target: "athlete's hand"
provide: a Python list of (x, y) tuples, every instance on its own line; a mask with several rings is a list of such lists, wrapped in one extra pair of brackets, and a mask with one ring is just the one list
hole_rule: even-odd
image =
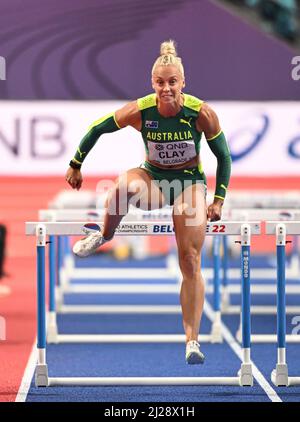
[(73, 189), (75, 189), (79, 190), (81, 187), (83, 179), (82, 176), (81, 171), (78, 169), (74, 169), (71, 167), (69, 167), (66, 174), (65, 179)]
[(220, 220), (221, 218), (223, 201), (219, 200), (215, 200), (208, 208), (207, 211), (207, 215), (208, 221), (212, 221), (211, 222)]

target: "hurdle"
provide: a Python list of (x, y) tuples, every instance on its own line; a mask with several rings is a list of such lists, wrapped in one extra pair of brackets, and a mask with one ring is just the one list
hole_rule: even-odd
[[(258, 220), (262, 221), (273, 220), (288, 221), (300, 219), (300, 211), (293, 209), (277, 209), (273, 208), (269, 209), (258, 209), (254, 208), (246, 209), (232, 209), (229, 214), (233, 220), (241, 220), (245, 221), (252, 220)], [(291, 268), (287, 268), (286, 275), (289, 278), (295, 278), (298, 280), (300, 277), (300, 262), (298, 254), (292, 254), (297, 255), (293, 261)], [(256, 271), (252, 268), (252, 277), (274, 279), (276, 275), (276, 268), (268, 270), (265, 269)], [(276, 306), (251, 306), (251, 314), (276, 314)], [(222, 312), (227, 314), (237, 314), (241, 311), (239, 306), (230, 306), (230, 298), (228, 298), (226, 305), (222, 307)], [(257, 289), (254, 283), (252, 286), (252, 294), (260, 293), (260, 287), (264, 289), (264, 294), (269, 293), (276, 293), (276, 289), (267, 284), (261, 285)], [(293, 314), (296, 312), (300, 312), (300, 307), (293, 306), (285, 308), (288, 314)], [(300, 294), (300, 286), (293, 286), (288, 293), (292, 294)], [(231, 292), (229, 288), (226, 291), (226, 296), (229, 296)], [(227, 257), (224, 251), (224, 261), (227, 261)], [(225, 263), (226, 267), (229, 264)]]
[[(70, 342), (83, 343), (100, 343), (105, 342), (109, 339), (113, 342), (114, 336), (108, 337), (105, 335), (62, 335), (58, 333), (55, 293), (55, 236), (50, 236), (49, 267), (49, 309), (47, 329), (47, 343), (66, 343)], [(177, 305), (120, 305), (116, 306), (112, 305), (64, 305), (60, 304), (59, 313), (92, 313), (103, 314), (112, 313), (122, 314), (126, 313), (160, 314), (177, 314), (181, 313), (181, 307)], [(177, 282), (177, 285), (161, 285), (153, 286), (145, 284), (141, 285), (104, 284), (100, 285), (78, 285), (69, 287), (68, 292), (71, 293), (129, 293), (133, 294), (148, 293), (174, 293), (179, 294), (180, 290), (180, 286)], [(200, 335), (201, 342), (222, 343), (223, 339), (221, 332), (220, 289), (219, 270), (216, 268), (214, 278), (214, 302), (215, 320), (212, 325), (210, 333)], [(134, 216), (138, 215), (139, 221), (151, 214), (152, 221), (157, 216), (164, 217), (169, 224), (172, 224), (169, 219), (171, 215), (169, 210), (162, 209), (145, 213), (141, 211), (126, 216), (126, 221), (131, 221)], [(71, 220), (81, 215), (78, 210), (74, 210), (71, 214), (66, 211), (57, 215), (61, 218), (65, 218), (71, 215)], [(139, 342), (146, 342), (152, 339), (154, 341), (161, 341), (163, 337), (139, 335)], [(172, 341), (178, 342), (183, 340), (185, 336), (181, 336), (168, 334), (164, 337)], [(118, 337), (118, 342), (126, 342), (131, 341), (132, 335), (123, 335)], [(62, 236), (58, 235), (58, 250), (64, 248), (61, 246)], [(91, 215), (86, 210), (82, 210), (85, 216)], [(62, 261), (62, 255), (58, 253), (58, 261)], [(39, 215), (42, 216), (50, 216), (46, 212)], [(51, 215), (57, 216), (56, 212), (51, 211)], [(110, 268), (106, 273), (113, 272)], [(98, 213), (93, 210), (93, 216)], [(150, 268), (147, 272), (150, 274), (152, 269)], [(100, 209), (100, 215), (104, 214)], [(138, 337), (133, 337), (135, 341)], [(61, 264), (57, 265), (60, 269)]]
[[(266, 221), (266, 234), (275, 235), (276, 241), (277, 271), (277, 359), (276, 368), (272, 371), (271, 378), (273, 383), (277, 386), (287, 386), (300, 385), (300, 377), (290, 377), (288, 374), (288, 366), (286, 360), (286, 322), (285, 299), (285, 260), (286, 238), (287, 235), (300, 235), (300, 221), (287, 222), (273, 221)], [(300, 335), (290, 335), (299, 341), (296, 343), (300, 342)]]
[[(66, 378), (52, 378), (48, 376), (48, 368), (46, 360), (46, 317), (45, 294), (45, 250), (47, 235), (85, 235), (85, 222), (67, 223), (41, 222), (26, 222), (26, 235), (36, 236), (37, 248), (37, 334), (38, 361), (36, 366), (35, 381), (37, 387), (59, 385), (222, 385), (253, 386), (252, 365), (250, 355), (250, 340), (251, 332), (250, 309), (250, 252), (251, 236), (260, 234), (260, 222), (252, 222), (245, 223), (237, 222), (221, 222), (208, 223), (206, 231), (207, 235), (213, 235), (217, 233), (221, 235), (241, 235), (241, 267), (242, 289), (243, 353), (241, 367), (236, 377), (166, 377), (136, 377), (116, 378), (112, 377), (106, 378), (97, 377), (93, 378), (78, 377)], [(121, 223), (116, 230), (116, 235), (136, 235), (141, 236), (157, 234), (162, 235), (171, 235), (174, 231), (173, 224), (159, 223), (133, 222), (131, 223)], [(102, 223), (98, 222), (98, 226), (100, 230)], [(154, 340), (146, 339), (152, 342)]]
[[(175, 275), (178, 281), (178, 265), (173, 263), (175, 270), (170, 268), (171, 263), (168, 259), (168, 268), (122, 268), (113, 270), (109, 268), (93, 269), (74, 269), (74, 257), (68, 252), (65, 259), (63, 252), (66, 247), (64, 236), (57, 236), (58, 263), (57, 274), (58, 286), (55, 286), (55, 250), (56, 236), (50, 236), (49, 269), (49, 309), (47, 329), (47, 343), (54, 343), (92, 343), (114, 341), (114, 336), (96, 335), (59, 335), (56, 317), (56, 313), (71, 314), (106, 314), (110, 313), (119, 314), (181, 314), (181, 307), (177, 305), (81, 305), (64, 305), (64, 293), (129, 293), (133, 294), (146, 293), (180, 293), (180, 284), (172, 285), (168, 284), (153, 286), (145, 284), (141, 285), (133, 284), (104, 284), (100, 285), (90, 284), (77, 284), (73, 286), (68, 283), (70, 278), (80, 279), (85, 277), (99, 279), (104, 278), (113, 279), (118, 278), (141, 279), (151, 279), (155, 278), (164, 279), (169, 279)], [(92, 221), (103, 218), (105, 210), (87, 209), (61, 209), (57, 210), (39, 210), (39, 218), (52, 221), (77, 221), (81, 219)], [(128, 214), (123, 218), (123, 222), (137, 220), (141, 222), (146, 218), (153, 221), (158, 218), (170, 221), (172, 211), (171, 207), (148, 211), (140, 210), (130, 205)], [(162, 342), (166, 339), (177, 342), (185, 340), (183, 335), (156, 336), (139, 335), (138, 342), (146, 342), (150, 340)], [(218, 323), (213, 325), (212, 333), (201, 337), (202, 342), (223, 342)], [(120, 340), (125, 342), (136, 341), (136, 336), (124, 335)], [(68, 268), (63, 268), (64, 264)]]
[[(73, 337), (69, 335), (65, 336), (59, 334), (56, 322), (56, 312), (69, 314), (82, 313), (104, 314), (111, 313), (124, 314), (128, 313), (133, 314), (181, 314), (181, 307), (177, 305), (99, 305), (63, 305), (63, 293), (100, 293), (104, 294), (111, 293), (125, 294), (156, 293), (173, 293), (178, 294), (180, 290), (180, 285), (161, 285), (153, 286), (149, 285), (123, 284), (80, 285), (70, 286), (63, 282), (60, 289), (56, 291), (56, 295), (59, 299), (57, 308), (54, 304), (53, 289), (50, 285), (49, 302), (49, 321), (47, 333), (47, 343), (70, 342), (91, 342), (104, 341), (106, 337), (94, 335), (88, 337), (77, 335)], [(216, 320), (212, 326), (211, 333), (202, 337), (202, 342), (220, 343), (223, 341), (221, 333), (221, 314), (240, 314), (241, 306), (229, 306), (230, 293), (240, 293), (240, 286), (227, 286), (226, 292), (228, 300), (226, 308), (222, 299), (221, 310), (219, 313), (220, 282), (219, 277), (220, 265), (219, 252), (221, 239), (217, 236), (213, 236), (214, 244), (213, 250), (214, 270), (212, 275), (213, 281), (213, 291), (209, 285), (206, 291), (213, 292), (213, 298)], [(110, 278), (123, 277), (137, 278), (144, 277), (144, 274), (155, 277), (159, 274), (161, 279), (165, 273), (159, 269), (129, 269), (129, 272), (124, 269), (101, 269), (99, 274), (94, 269), (91, 274), (88, 269), (77, 269), (73, 276), (77, 279), (84, 277)], [(85, 218), (93, 221), (104, 216), (104, 210), (88, 209), (67, 210), (39, 210), (40, 219), (59, 221), (77, 221)], [(271, 218), (295, 219), (300, 215), (299, 211), (292, 209), (282, 211), (273, 209), (236, 209), (229, 211), (233, 218), (239, 220), (254, 220), (258, 219), (265, 220)], [(161, 209), (148, 212), (131, 207), (130, 212), (124, 217), (123, 221), (131, 221), (135, 218), (139, 221), (143, 221), (147, 218), (153, 221), (158, 218), (170, 223), (172, 209)], [(253, 333), (250, 340), (254, 343), (271, 343), (276, 342), (276, 334), (257, 335)], [(251, 305), (251, 314), (276, 314), (276, 306), (257, 306)], [(252, 294), (267, 293), (276, 293), (276, 286), (262, 285), (258, 286), (252, 285)], [(300, 307), (296, 306), (286, 307), (286, 312), (290, 314), (300, 312)], [(54, 278), (52, 269), (54, 257), (49, 260), (50, 281)], [(300, 293), (299, 286), (290, 286), (289, 293)], [(297, 337), (288, 335), (286, 338), (287, 342), (299, 342)], [(235, 338), (241, 343), (241, 322)], [(65, 280), (65, 269), (61, 269), (58, 278)], [(52, 236), (50, 251), (56, 238)], [(174, 339), (181, 341), (182, 337), (173, 335)], [(272, 272), (274, 279), (276, 274), (276, 268)], [(227, 240), (226, 235), (221, 237), (223, 241)], [(57, 238), (60, 246), (61, 237)], [(223, 284), (222, 297), (225, 291)], [(227, 261), (224, 255), (223, 263)], [(252, 268), (251, 273), (256, 273)], [(131, 341), (129, 335), (127, 341)], [(61, 245), (59, 250), (64, 249)], [(66, 257), (73, 259), (70, 255)]]
[[(262, 221), (273, 220), (288, 221), (300, 219), (300, 212), (298, 209), (290, 208), (291, 209), (263, 208), (238, 208), (230, 211), (230, 216), (234, 219), (243, 219), (244, 221), (257, 219)], [(287, 278), (300, 278), (299, 257), (294, 248), (293, 253), (294, 259), (291, 267), (287, 269), (286, 274)], [(222, 303), (222, 314), (240, 314), (240, 306), (234, 306), (230, 305), (230, 289), (226, 288), (226, 303)], [(270, 315), (276, 315), (277, 311), (276, 306), (265, 306), (261, 305), (259, 306), (251, 305), (251, 314)], [(251, 334), (251, 343), (275, 343), (277, 340), (275, 334)], [(271, 286), (266, 284), (257, 286), (252, 283), (251, 290), (251, 294), (265, 294), (269, 293), (276, 294), (276, 286)], [(263, 278), (276, 278), (276, 268), (268, 270), (263, 269)], [(300, 294), (300, 285), (291, 286), (287, 286), (286, 293), (291, 294)], [(286, 306), (286, 314), (294, 314), (300, 312), (300, 306)], [(300, 341), (298, 336), (290, 335), (286, 335), (286, 341), (290, 343), (297, 343)], [(241, 322), (238, 331), (237, 329), (236, 338), (241, 343)], [(252, 278), (259, 274), (260, 270), (256, 272), (252, 268)], [(297, 242), (297, 238), (295, 238), (293, 242)]]
[[(174, 305), (143, 306), (135, 305), (128, 306), (100, 305), (65, 305), (63, 298), (65, 293), (129, 293), (133, 294), (142, 293), (178, 293), (180, 288), (179, 283), (179, 270), (176, 259), (167, 258), (167, 268), (120, 268), (116, 269), (106, 268), (85, 269), (75, 268), (73, 254), (70, 253), (70, 248), (66, 246), (62, 236), (57, 236), (58, 246), (58, 259), (59, 263), (57, 273), (58, 286), (54, 289), (55, 279), (55, 236), (51, 236), (50, 243), (49, 276), (51, 286), (49, 294), (50, 307), (50, 317), (52, 321), (49, 325), (48, 337), (51, 339), (55, 338), (56, 332), (53, 313), (56, 311), (60, 313), (107, 313), (111, 312), (120, 314), (129, 313), (145, 313), (152, 314), (163, 313), (177, 314), (181, 312), (180, 306)], [(78, 221), (82, 220), (95, 221), (104, 217), (104, 210), (88, 209), (67, 210), (39, 210), (39, 220), (54, 221)], [(112, 280), (118, 278), (131, 279), (152, 279), (169, 280), (173, 278), (178, 282), (174, 284), (153, 285), (121, 284), (104, 284), (100, 285), (90, 284), (77, 284), (73, 286), (69, 284), (70, 278), (77, 280), (82, 278), (97, 279), (108, 279)], [(130, 206), (128, 214), (123, 218), (123, 222), (136, 220), (141, 222), (146, 219), (154, 221), (158, 219), (169, 221), (172, 215), (171, 207), (150, 211), (143, 211)], [(55, 294), (57, 307), (54, 304), (54, 294)], [(63, 250), (68, 250), (64, 255)], [(55, 335), (50, 335), (52, 330)]]
[[(80, 314), (84, 313), (105, 314), (111, 313), (124, 314), (181, 314), (181, 307), (177, 305), (117, 305), (64, 305), (64, 293), (116, 293), (120, 294), (157, 293), (172, 293), (179, 294), (180, 290), (179, 280), (181, 279), (178, 263), (174, 257), (172, 264), (168, 258), (168, 269), (141, 268), (125, 269), (98, 268), (94, 269), (74, 269), (74, 257), (70, 254), (70, 250), (62, 236), (57, 236), (58, 264), (57, 276), (58, 284), (54, 289), (55, 279), (54, 270), (56, 236), (50, 236), (49, 273), (50, 286), (49, 291), (49, 318), (47, 330), (47, 343), (70, 342), (105, 342), (106, 336), (90, 335), (63, 336), (59, 334), (56, 319), (56, 313)], [(75, 221), (86, 219), (90, 221), (95, 221), (104, 217), (105, 209), (81, 209), (69, 210), (64, 209), (60, 210), (39, 210), (39, 220), (56, 221)], [(70, 277), (80, 279), (85, 277), (98, 279), (105, 278), (111, 279), (118, 278), (151, 278), (172, 278), (176, 275), (177, 283), (172, 285), (168, 284), (152, 286), (148, 284), (139, 285), (135, 284), (105, 284), (97, 285), (93, 284), (69, 285)], [(220, 292), (219, 267), (219, 257), (215, 257), (213, 283), (215, 319), (212, 325), (210, 334), (201, 336), (201, 342), (221, 343), (223, 339), (221, 332), (221, 316), (219, 300)], [(122, 222), (150, 220), (154, 221), (159, 219), (170, 223), (172, 216), (172, 207), (166, 207), (156, 210), (146, 211), (130, 206), (128, 214), (123, 218)], [(180, 342), (184, 337), (168, 335), (168, 339), (177, 338)], [(62, 252), (66, 247), (68, 251), (65, 258)], [(130, 341), (131, 336), (127, 336), (126, 341)], [(218, 237), (214, 235), (214, 239), (218, 241)], [(212, 290), (212, 286), (208, 286), (208, 290)], [(139, 341), (143, 341), (142, 335)], [(171, 264), (174, 268), (170, 268)]]

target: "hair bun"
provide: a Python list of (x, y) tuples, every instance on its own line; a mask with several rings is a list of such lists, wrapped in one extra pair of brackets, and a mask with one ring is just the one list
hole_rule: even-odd
[(170, 55), (177, 56), (176, 45), (174, 41), (173, 40), (169, 40), (162, 43), (160, 49), (160, 54), (161, 56), (166, 55)]

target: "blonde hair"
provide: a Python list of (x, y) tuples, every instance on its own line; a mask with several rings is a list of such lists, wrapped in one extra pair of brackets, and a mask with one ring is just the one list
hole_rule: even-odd
[(152, 75), (153, 75), (157, 66), (164, 66), (173, 65), (177, 67), (183, 78), (184, 78), (184, 69), (183, 67), (181, 58), (177, 56), (176, 44), (175, 41), (174, 41), (170, 39), (169, 41), (165, 41), (161, 43), (160, 50), (160, 55), (156, 60), (153, 66), (152, 71)]

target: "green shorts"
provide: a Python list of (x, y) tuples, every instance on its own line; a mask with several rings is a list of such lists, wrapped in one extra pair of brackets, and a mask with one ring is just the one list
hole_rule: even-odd
[(157, 184), (164, 197), (169, 205), (173, 205), (175, 200), (184, 190), (186, 188), (197, 183), (201, 183), (204, 184), (206, 195), (206, 187), (207, 183), (205, 174), (197, 167), (186, 169), (169, 169), (167, 170), (159, 168), (153, 165), (148, 162), (144, 162), (140, 167), (146, 170)]

